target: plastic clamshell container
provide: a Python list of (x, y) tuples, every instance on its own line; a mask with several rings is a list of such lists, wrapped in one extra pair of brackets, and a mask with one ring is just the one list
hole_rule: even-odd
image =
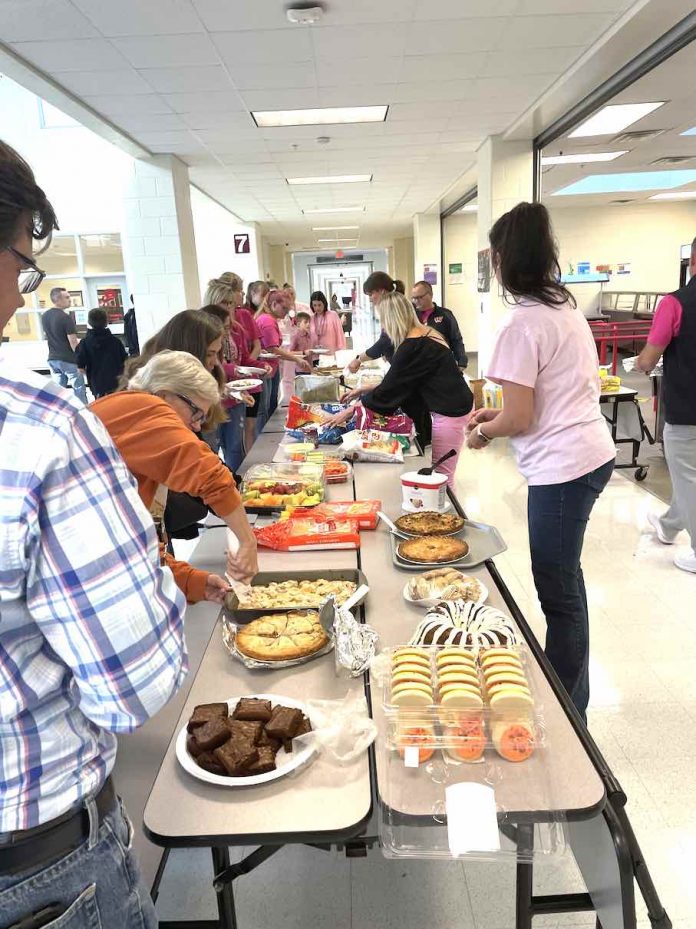
[(251, 512), (266, 512), (282, 509), (287, 506), (313, 506), (323, 501), (325, 496), (324, 473), (323, 465), (312, 462), (280, 462), (254, 465), (245, 472), (240, 490), (245, 508)]

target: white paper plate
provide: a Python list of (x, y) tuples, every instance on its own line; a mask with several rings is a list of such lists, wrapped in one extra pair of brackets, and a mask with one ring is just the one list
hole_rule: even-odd
[(256, 378), (246, 378), (227, 382), (226, 387), (228, 391), (237, 393), (251, 390), (259, 387), (263, 385), (263, 380)]
[(249, 376), (262, 375), (266, 373), (265, 369), (263, 368), (252, 366), (238, 366), (237, 370), (243, 374)]
[[(176, 755), (179, 762), (186, 771), (194, 777), (204, 782), (225, 787), (253, 786), (269, 782), (285, 776), (310, 760), (315, 753), (316, 749), (314, 742), (303, 745), (293, 740), (293, 752), (287, 754), (282, 746), (276, 756), (277, 768), (273, 771), (246, 777), (228, 777), (211, 773), (199, 767), (187, 751), (186, 742), (188, 736), (187, 727), (183, 726), (177, 738), (176, 745)], [(305, 716), (311, 717), (305, 704), (295, 699), (275, 694), (247, 694), (240, 696), (269, 700), (274, 704), (281, 704), (289, 707), (301, 709)], [(230, 711), (232, 711), (241, 697), (234, 697), (227, 700)]]
[(310, 350), (312, 354), (318, 355), (333, 354), (333, 352), (326, 348), (319, 347), (315, 347)]
[[(443, 601), (441, 597), (435, 597), (420, 599), (414, 599), (410, 596), (409, 589), (409, 582), (403, 587), (403, 596), (406, 601), (415, 605), (420, 608), (429, 609), (435, 606), (439, 603)], [(475, 602), (479, 604), (485, 603), (489, 595), (487, 587), (477, 578), (481, 588), (481, 593), (479, 597)]]
[(269, 352), (265, 352), (261, 351), (258, 357), (264, 360), (278, 360), (278, 357), (273, 353)]

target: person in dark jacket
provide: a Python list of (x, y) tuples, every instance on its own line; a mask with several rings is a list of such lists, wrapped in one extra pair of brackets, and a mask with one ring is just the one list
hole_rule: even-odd
[(107, 313), (102, 307), (89, 310), (88, 317), (89, 329), (77, 348), (76, 355), (78, 368), (86, 373), (87, 380), (95, 399), (115, 391), (124, 368), (124, 364), (127, 354), (123, 344), (107, 327)]
[(421, 323), (440, 333), (445, 339), (454, 355), (458, 366), (462, 369), (468, 367), (468, 359), (457, 320), (451, 310), (437, 305), (433, 299), (433, 290), (431, 284), (425, 281), (418, 281), (412, 289), (411, 299), (418, 318)]

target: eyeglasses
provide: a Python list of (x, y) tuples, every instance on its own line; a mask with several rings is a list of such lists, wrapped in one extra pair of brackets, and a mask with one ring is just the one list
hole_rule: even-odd
[(412, 300), (415, 301), (420, 301), (426, 297), (428, 295), (424, 294), (420, 295), (413, 294), (412, 296)]
[(26, 294), (34, 292), (45, 278), (46, 272), (39, 269), (32, 259), (26, 256), (12, 246), (8, 246), (6, 250), (10, 252), (23, 266), (20, 270), (18, 285), (20, 294)]
[(202, 424), (205, 419), (207, 414), (199, 407), (193, 403), (190, 399), (183, 395), (176, 393), (174, 395), (188, 406), (191, 411), (191, 424)]

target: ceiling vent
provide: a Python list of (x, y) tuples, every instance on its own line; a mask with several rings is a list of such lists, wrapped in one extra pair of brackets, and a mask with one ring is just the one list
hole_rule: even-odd
[(694, 160), (696, 156), (692, 155), (676, 155), (674, 156), (666, 156), (656, 159), (650, 163), (653, 165), (671, 166)]
[(616, 136), (612, 141), (612, 144), (616, 144), (622, 146), (627, 146), (650, 140), (667, 131), (666, 129), (656, 129), (652, 130), (639, 130), (626, 132)]

